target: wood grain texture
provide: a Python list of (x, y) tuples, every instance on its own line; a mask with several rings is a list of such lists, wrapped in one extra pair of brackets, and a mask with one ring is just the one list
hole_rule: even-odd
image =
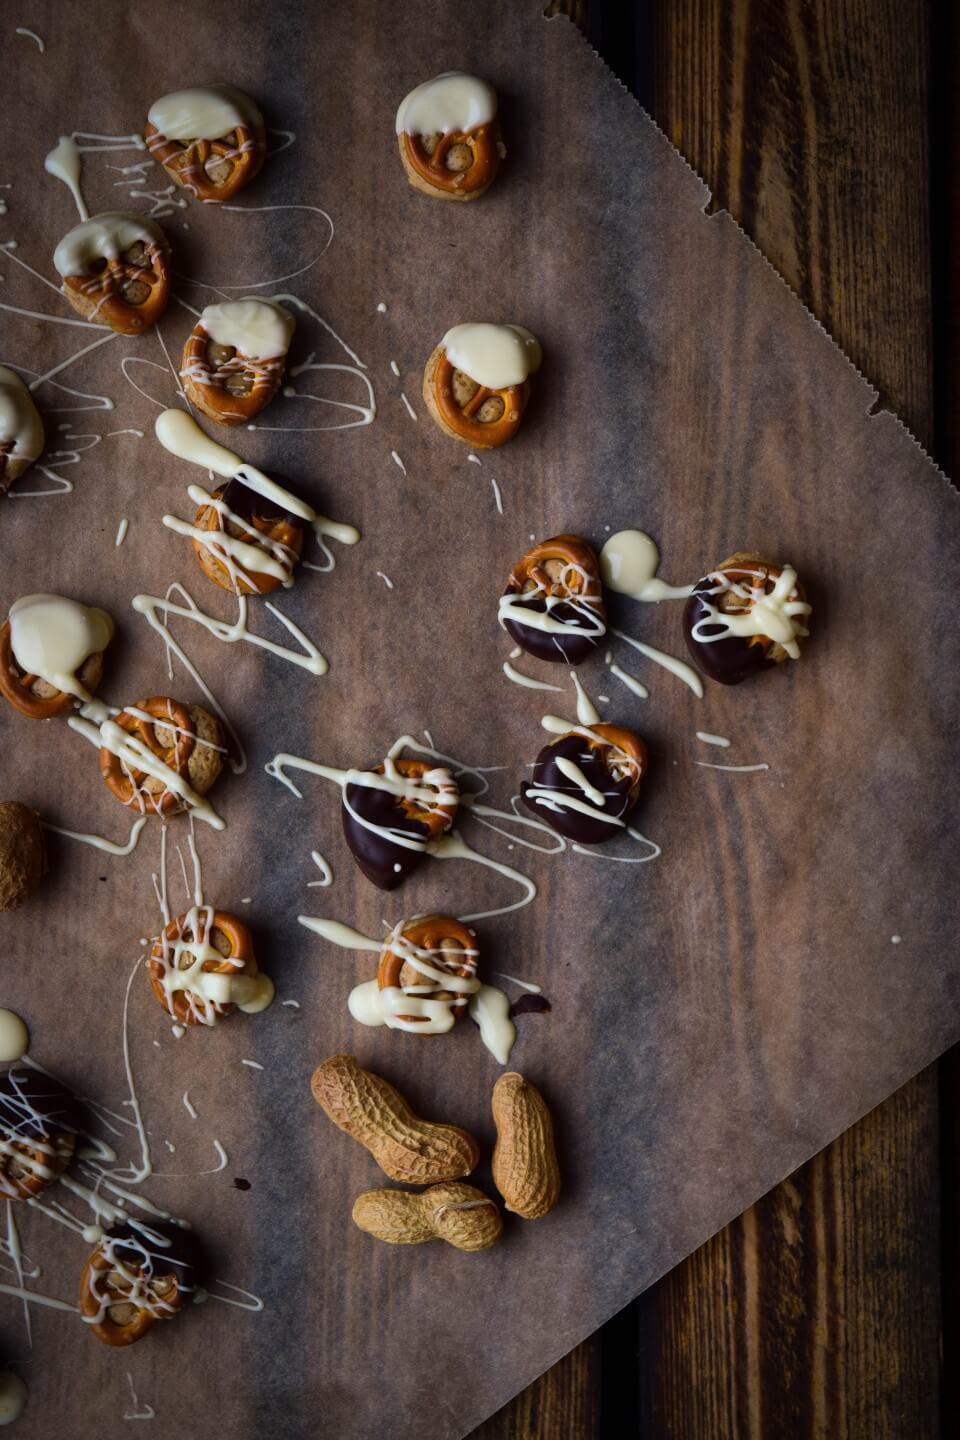
[[(627, 1433), (692, 1440), (732, 1437), (934, 1437), (951, 1432), (958, 1413), (949, 1380), (941, 1403), (938, 1095), (936, 1070), (931, 1067), (729, 1226), (604, 1329), (601, 1367), (590, 1344), (582, 1347), (484, 1426), (482, 1440), (541, 1440)], [(927, 106), (930, 93), (928, 14), (920, 3), (764, 3), (760, 0), (667, 0), (655, 9), (555, 0), (549, 10), (572, 16), (713, 190), (712, 209), (727, 209), (880, 392), (878, 406), (893, 409), (955, 474), (960, 445), (949, 385), (942, 385), (935, 433)], [(960, 271), (952, 256), (933, 250), (944, 269), (939, 375), (956, 375)], [(945, 1257), (956, 1273), (956, 1163), (947, 1162)], [(960, 51), (956, 21), (938, 25), (943, 93)], [(960, 1096), (960, 1064), (955, 1053), (941, 1068), (941, 1089), (950, 1104)], [(960, 186), (947, 184), (939, 203), (945, 219), (956, 218)], [(582, 1386), (602, 1385), (601, 1406), (569, 1391), (574, 1376)], [(945, 1109), (945, 1152), (954, 1154), (957, 1136)], [(944, 1338), (953, 1353), (957, 1328), (948, 1318)], [(955, 104), (947, 128), (957, 133)]]

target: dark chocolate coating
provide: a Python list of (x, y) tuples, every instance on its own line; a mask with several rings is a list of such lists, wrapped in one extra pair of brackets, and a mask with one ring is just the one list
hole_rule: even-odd
[[(148, 1219), (145, 1223), (145, 1231), (126, 1223), (117, 1224), (107, 1232), (107, 1239), (122, 1242), (111, 1249), (115, 1257), (131, 1269), (136, 1268), (148, 1279), (174, 1274), (181, 1291), (193, 1290), (198, 1285), (202, 1253), (194, 1232), (181, 1226), (159, 1220)], [(168, 1244), (162, 1244), (156, 1237), (161, 1237)]]
[[(403, 881), (425, 858), (425, 852), (400, 846), (356, 821), (344, 802), (342, 810), (343, 831), (348, 845), (361, 870), (374, 885), (383, 890), (395, 890)], [(344, 797), (352, 809), (373, 823), (423, 839), (429, 836), (428, 826), (406, 814), (396, 796), (385, 790), (370, 786), (347, 784)]]
[(566, 838), (582, 844), (600, 844), (615, 838), (623, 833), (622, 827), (564, 806), (554, 809), (536, 801), (532, 802), (526, 797), (531, 789), (549, 790), (585, 800), (582, 789), (558, 770), (556, 759), (563, 757), (576, 763), (590, 783), (607, 797), (604, 813), (624, 820), (633, 806), (630, 799), (631, 782), (629, 776), (619, 781), (615, 780), (608, 770), (600, 747), (589, 745), (584, 737), (574, 732), (561, 737), (541, 750), (534, 765), (532, 782), (521, 782), (521, 793), (527, 808), (537, 817)]
[(254, 516), (269, 522), (284, 520), (294, 528), (303, 530), (305, 523), (302, 518), (288, 513), (269, 498), (252, 489), (243, 483), (242, 478), (234, 477), (221, 489), (220, 498), (231, 512), (242, 519), (252, 521)]
[[(708, 593), (716, 588), (716, 580), (709, 575), (698, 581), (686, 603), (683, 616), (684, 632), (688, 649), (700, 668), (713, 680), (726, 685), (735, 685), (776, 663), (768, 658), (767, 648), (759, 644), (750, 645), (748, 637), (729, 636), (711, 641), (699, 641), (693, 634), (694, 627), (708, 616), (718, 597)], [(717, 624), (701, 626), (708, 633), (717, 633), (723, 626)]]
[[(506, 631), (515, 642), (528, 653), (544, 661), (578, 665), (593, 652), (604, 636), (585, 633), (581, 635), (568, 635), (558, 634), (519, 624), (507, 618), (503, 623)], [(528, 598), (508, 589), (505, 593), (513, 595), (515, 606), (543, 613), (547, 609), (543, 595), (535, 592)], [(568, 601), (561, 601), (552, 608), (552, 616), (566, 623), (578, 618), (579, 610)]]
[(0, 1077), (0, 1133), (7, 1139), (29, 1140), (34, 1139), (51, 1141), (58, 1134), (76, 1132), (81, 1122), (80, 1107), (74, 1096), (55, 1080), (27, 1066), (13, 1066)]

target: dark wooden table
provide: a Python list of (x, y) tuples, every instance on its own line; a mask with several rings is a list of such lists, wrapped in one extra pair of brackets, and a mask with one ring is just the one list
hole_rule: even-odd
[[(960, 420), (954, 398), (960, 351), (960, 5), (912, 0), (553, 0), (549, 10), (570, 15), (712, 189), (714, 207), (728, 210), (880, 392), (879, 406), (895, 410), (949, 475), (960, 478)], [(593, 1440), (633, 1436), (694, 1440), (802, 1440), (943, 1440), (960, 1435), (960, 1233), (960, 1047), (918, 1076), (683, 1263), (476, 1431), (472, 1440)]]

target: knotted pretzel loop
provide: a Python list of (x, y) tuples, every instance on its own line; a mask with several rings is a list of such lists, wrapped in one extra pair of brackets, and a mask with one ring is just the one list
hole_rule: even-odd
[[(87, 1261), (81, 1275), (79, 1301), (80, 1314), (98, 1340), (111, 1347), (127, 1346), (140, 1340), (157, 1321), (173, 1319), (194, 1292), (193, 1260), (185, 1254), (187, 1247), (172, 1225), (153, 1222), (143, 1234), (129, 1225), (119, 1225), (110, 1230)], [(170, 1237), (171, 1243), (163, 1247), (149, 1236)]]
[(468, 199), (487, 189), (496, 175), (503, 150), (498, 122), (494, 120), (469, 130), (456, 130), (444, 135), (433, 136), (402, 133), (398, 136), (404, 166), (432, 190), (454, 199)]
[[(230, 511), (229, 516), (215, 503), (200, 505), (193, 522), (197, 528), (213, 533), (220, 532), (262, 549), (292, 573), (302, 551), (304, 526), (294, 517), (271, 508), (270, 503), (237, 481), (215, 489), (211, 497), (212, 502), (221, 502)], [(231, 593), (270, 594), (285, 582), (274, 574), (244, 568), (235, 557), (228, 557), (227, 549), (213, 541), (207, 543), (194, 539), (193, 546), (200, 568), (212, 582)]]
[(273, 399), (279, 389), (286, 360), (286, 354), (262, 358), (245, 354), (231, 345), (221, 345), (212, 340), (202, 322), (198, 322), (186, 342), (181, 363), (181, 375), (188, 397), (209, 418), (220, 424), (232, 426), (248, 423)]
[(67, 297), (78, 311), (89, 318), (101, 321), (118, 333), (131, 335), (141, 333), (153, 326), (165, 311), (170, 298), (171, 276), (168, 255), (162, 246), (139, 240), (118, 255), (100, 257), (86, 273), (64, 276), (63, 282)]
[[(189, 762), (196, 744), (196, 726), (188, 708), (168, 697), (151, 697), (137, 703), (134, 708), (151, 716), (151, 721), (123, 710), (116, 718), (116, 723), (124, 730), (140, 739), (161, 762), (186, 780), (189, 776)], [(100, 770), (109, 788), (122, 803), (135, 806), (143, 812), (167, 814), (180, 810), (184, 803), (180, 795), (164, 787), (160, 781), (104, 747), (100, 751)]]
[(215, 1024), (217, 1020), (232, 1013), (237, 1006), (232, 1002), (212, 999), (198, 991), (176, 987), (176, 972), (193, 969), (204, 950), (209, 948), (217, 952), (217, 958), (208, 955), (200, 964), (201, 973), (255, 976), (258, 972), (250, 928), (234, 915), (205, 907), (194, 907), (169, 923), (154, 943), (147, 963), (153, 993), (164, 1009), (180, 1023), (186, 1025)]
[[(48, 719), (69, 711), (76, 702), (76, 697), (68, 692), (56, 689), (40, 676), (24, 671), (13, 654), (10, 621), (6, 620), (0, 630), (0, 692), (13, 707), (26, 717), (36, 719)], [(80, 669), (78, 677), (90, 693), (94, 692), (101, 678), (103, 661), (102, 651), (88, 657)]]
[(202, 201), (222, 202), (230, 199), (251, 182), (261, 168), (266, 155), (265, 136), (241, 124), (225, 135), (215, 139), (196, 138), (183, 142), (163, 136), (152, 123), (148, 122), (143, 133), (151, 155), (161, 163), (174, 181)]
[(478, 448), (496, 448), (511, 439), (520, 425), (530, 394), (529, 381), (498, 389), (482, 386), (452, 364), (441, 345), (431, 356), (424, 379), (424, 396), (426, 403), (448, 434)]
[[(417, 957), (431, 967), (465, 979), (473, 979), (477, 968), (477, 944), (475, 936), (460, 921), (445, 915), (431, 914), (414, 919), (403, 926), (399, 944), (394, 938), (395, 950), (388, 941), (381, 953), (377, 977), (378, 989), (415, 987), (422, 996), (431, 1000), (451, 1002), (451, 1012), (455, 1024), (466, 1013), (468, 996), (442, 989), (442, 984), (418, 969), (403, 952), (407, 945), (427, 953)], [(429, 1024), (428, 1016), (398, 1014), (396, 1018), (410, 1024)]]
[[(395, 804), (409, 818), (427, 827), (429, 840), (439, 836), (447, 831), (455, 818), (458, 807), (457, 800), (439, 801), (440, 790), (436, 804), (424, 802), (416, 798), (400, 795), (396, 797)], [(435, 766), (425, 761), (412, 758), (399, 758), (392, 762), (403, 779), (421, 780)], [(385, 773), (385, 765), (374, 766), (374, 773), (381, 774)]]
[(0, 1078), (0, 1195), (10, 1199), (30, 1199), (39, 1196), (65, 1171), (74, 1153), (76, 1141), (75, 1127), (79, 1120), (77, 1105), (72, 1095), (57, 1082), (42, 1072), (15, 1066)]

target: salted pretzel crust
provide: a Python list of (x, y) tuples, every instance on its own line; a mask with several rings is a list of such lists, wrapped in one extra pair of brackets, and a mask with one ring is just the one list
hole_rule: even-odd
[[(401, 132), (398, 136), (399, 151), (404, 170), (411, 185), (418, 190), (435, 198), (456, 201), (471, 201), (479, 198), (492, 184), (506, 151), (501, 138), (499, 123), (496, 118), (470, 130), (453, 132), (438, 137), (435, 147), (430, 151), (425, 145), (423, 136)], [(449, 153), (457, 145), (470, 150), (471, 159), (466, 168), (450, 169), (446, 163)]]
[[(0, 628), (0, 692), (11, 705), (29, 719), (49, 719), (69, 711), (76, 703), (76, 697), (68, 692), (56, 690), (40, 677), (24, 672), (16, 660), (12, 649), (11, 626), (8, 619)], [(103, 652), (94, 652), (81, 666), (79, 676), (87, 691), (94, 693), (102, 678)], [(53, 693), (47, 695), (37, 695), (32, 688), (39, 682)]]
[[(433, 419), (446, 434), (476, 449), (494, 449), (509, 441), (518, 429), (529, 399), (530, 389), (529, 380), (517, 386), (494, 389), (478, 385), (464, 405), (458, 405), (455, 393), (455, 376), (466, 373), (455, 370), (441, 342), (432, 352), (425, 366), (422, 389), (423, 399)], [(473, 417), (483, 404), (491, 398), (499, 399), (503, 406), (502, 414), (495, 420), (481, 421)]]
[[(265, 132), (238, 125), (226, 135), (213, 140), (196, 138), (185, 143), (164, 137), (149, 120), (144, 128), (144, 137), (150, 154), (161, 163), (172, 180), (201, 201), (223, 202), (232, 198), (255, 178), (267, 156)], [(223, 181), (215, 181), (206, 167), (211, 163), (216, 166), (218, 162), (231, 168)]]
[[(132, 246), (115, 258), (103, 257), (103, 269), (89, 274), (63, 276), (62, 291), (74, 310), (84, 317), (104, 324), (117, 333), (129, 335), (140, 334), (152, 327), (167, 309), (171, 291), (171, 273), (168, 254), (162, 246), (141, 241), (149, 263), (138, 264), (129, 259)], [(123, 296), (123, 287), (134, 284), (144, 285), (150, 293), (139, 303), (132, 303)]]
[[(173, 1318), (172, 1314), (155, 1314), (131, 1301), (128, 1292), (117, 1285), (107, 1282), (104, 1293), (111, 1306), (129, 1306), (135, 1313), (125, 1321), (113, 1318), (108, 1311), (103, 1320), (87, 1326), (99, 1341), (111, 1347), (121, 1347), (136, 1343), (160, 1320)], [(81, 1274), (79, 1301), (81, 1316), (97, 1315), (102, 1308), (93, 1287), (94, 1276), (110, 1269), (111, 1262), (99, 1247), (88, 1259)], [(150, 1283), (155, 1292), (173, 1312), (180, 1311), (190, 1294), (181, 1289), (175, 1268), (170, 1274), (157, 1277)]]
[[(448, 916), (435, 913), (420, 917), (405, 926), (402, 935), (417, 947), (429, 950), (440, 950), (442, 940), (454, 940), (461, 951), (477, 951), (476, 939), (462, 922)], [(381, 952), (378, 968), (377, 981), (379, 990), (401, 986), (401, 977), (406, 961), (386, 945)], [(455, 963), (456, 950), (442, 952), (445, 958), (442, 965), (438, 956), (433, 962), (436, 968), (448, 968), (451, 974), (472, 979), (476, 970), (476, 955), (466, 955), (462, 964)], [(455, 1000), (455, 992), (439, 989), (430, 997), (439, 1000)], [(466, 1012), (466, 1004), (452, 1006), (453, 1019), (456, 1024)], [(427, 1017), (398, 1015), (397, 1019), (412, 1023), (423, 1023)], [(418, 976), (411, 984), (428, 984), (426, 977)]]
[[(220, 722), (199, 706), (186, 706), (168, 697), (154, 696), (137, 702), (135, 708), (154, 717), (150, 723), (124, 710), (115, 717), (117, 724), (129, 733), (137, 735), (161, 761), (187, 781), (193, 790), (202, 795), (210, 788), (222, 768), (222, 755), (209, 744), (198, 744), (203, 739), (222, 745), (223, 732)], [(159, 781), (132, 766), (125, 766), (111, 750), (103, 746), (99, 753), (100, 772), (113, 794), (125, 805), (141, 808), (143, 813), (165, 815), (178, 813), (187, 807), (185, 801), (175, 792), (162, 788)], [(167, 746), (157, 738), (156, 730), (163, 727), (171, 728), (172, 742)], [(209, 736), (200, 736), (201, 726), (210, 731)]]
[[(263, 572), (246, 570), (233, 562), (238, 573), (236, 580), (228, 566), (211, 547), (195, 539), (192, 545), (198, 562), (205, 575), (215, 584), (230, 593), (269, 594), (281, 586), (282, 582), (278, 577)], [(292, 551), (291, 568), (295, 565), (302, 551), (303, 531), (286, 517), (269, 517), (252, 513), (249, 518), (249, 527), (243, 528), (239, 537), (248, 543), (257, 543), (258, 534)], [(214, 505), (204, 504), (197, 510), (194, 523), (197, 528), (212, 532), (223, 531), (225, 521)], [(224, 484), (211, 493), (214, 500), (221, 500), (227, 488)]]
[[(209, 973), (255, 976), (258, 972), (250, 929), (242, 920), (226, 912), (214, 910), (209, 928), (200, 936), (190, 934), (193, 941), (207, 939), (214, 945), (217, 932), (225, 939), (228, 949), (221, 962), (205, 960), (201, 969)], [(173, 1016), (179, 1024), (196, 1025), (203, 1023), (189, 997), (190, 991), (174, 990), (168, 1000), (162, 983), (166, 970), (163, 940), (172, 943), (182, 940), (187, 931), (192, 931), (191, 912), (184, 912), (169, 923), (153, 945), (147, 962), (152, 991), (165, 1012)], [(203, 1005), (213, 1011), (219, 1019), (230, 1014), (237, 1008), (234, 1003), (203, 1000)]]
[[(188, 400), (210, 419), (219, 424), (234, 426), (248, 423), (268, 405), (280, 388), (286, 359), (285, 355), (261, 358), (249, 356), (236, 349), (227, 360), (219, 361), (211, 355), (211, 347), (215, 345), (201, 321), (196, 324), (185, 345), (181, 363), (180, 377)], [(251, 388), (247, 394), (235, 394), (221, 382), (232, 375), (250, 376)], [(198, 369), (209, 375), (213, 383), (206, 383), (197, 377)]]

